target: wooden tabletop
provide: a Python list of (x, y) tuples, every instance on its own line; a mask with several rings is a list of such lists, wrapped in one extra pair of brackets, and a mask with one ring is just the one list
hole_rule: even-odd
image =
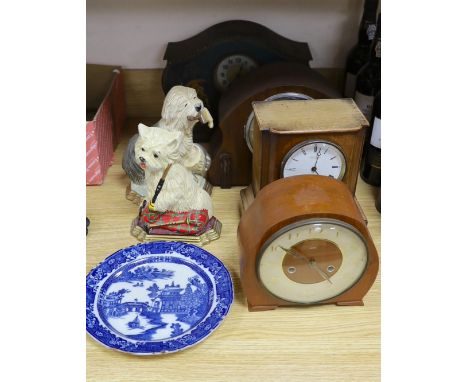
[[(216, 216), (223, 224), (221, 238), (204, 247), (224, 262), (231, 274), (234, 282), (235, 296), (230, 312), (222, 324), (204, 342), (180, 352), (161, 356), (135, 356), (108, 349), (87, 336), (87, 381), (168, 381), (173, 382), (184, 381), (322, 381), (371, 382), (380, 380), (380, 272), (375, 283), (364, 299), (364, 307), (321, 306), (300, 308), (281, 308), (271, 311), (253, 313), (248, 311), (240, 284), (237, 236), (237, 226), (239, 221), (240, 187), (225, 190), (215, 187), (212, 196)], [(114, 164), (109, 170), (103, 185), (87, 187), (87, 215), (91, 222), (87, 239), (87, 272), (116, 250), (138, 243), (130, 234), (130, 223), (137, 213), (138, 207), (125, 199), (125, 189), (129, 181), (121, 167), (122, 153), (128, 139), (124, 139), (116, 150)], [(380, 215), (374, 208), (375, 190), (358, 179), (356, 195), (369, 221), (368, 226), (377, 248), (380, 254)]]

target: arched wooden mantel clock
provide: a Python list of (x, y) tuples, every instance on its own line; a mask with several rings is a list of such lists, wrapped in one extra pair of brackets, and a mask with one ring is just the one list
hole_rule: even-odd
[(288, 177), (308, 174), (309, 175), (329, 177), (342, 181), (354, 195), (359, 172), (360, 162), (365, 135), (365, 129), (369, 124), (352, 99), (321, 99), (319, 100), (308, 100), (264, 102), (254, 102), (253, 107), (255, 116), (253, 126), (252, 192), (254, 196), (266, 185), (278, 179)]
[(377, 251), (354, 199), (346, 184), (330, 177), (304, 175), (284, 178), (269, 184), (260, 191), (253, 202), (241, 217), (238, 229), (238, 239), (240, 247), (240, 275), (242, 287), (251, 311), (269, 310), (281, 306), (333, 304), (340, 305), (363, 305), (363, 298), (375, 281), (378, 271), (379, 261)]
[(340, 98), (339, 92), (330, 85), (326, 79), (306, 64), (287, 62), (277, 62), (257, 68), (235, 81), (232, 85), (221, 97), (219, 107), (219, 129), (213, 137), (211, 144), (211, 150), (213, 162), (208, 175), (211, 183), (226, 188), (241, 185), (247, 185), (251, 182), (253, 125), (254, 115), (251, 102), (258, 101), (300, 100), (320, 98)]
[[(307, 43), (290, 40), (257, 23), (243, 20), (230, 20), (212, 26), (186, 40), (168, 43), (163, 59), (168, 61), (162, 77), (162, 87), (166, 94), (174, 85), (182, 85), (194, 88), (206, 106), (211, 112), (215, 121), (215, 131), (218, 121), (218, 105), (220, 97), (234, 83), (251, 71), (263, 65), (275, 62), (294, 62), (307, 65), (312, 57)], [(194, 130), (194, 139), (198, 142), (209, 142), (213, 131), (201, 125), (197, 125)]]

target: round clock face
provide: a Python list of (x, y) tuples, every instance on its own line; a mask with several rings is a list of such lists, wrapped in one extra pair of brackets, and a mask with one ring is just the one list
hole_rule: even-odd
[(306, 141), (295, 146), (288, 152), (283, 160), (281, 173), (282, 177), (286, 177), (309, 174), (327, 176), (340, 180), (344, 177), (346, 169), (346, 163), (345, 158), (340, 148), (336, 145), (330, 142), (322, 141)]
[[(265, 101), (288, 100), (309, 100), (314, 98), (307, 95), (301, 93), (291, 92), (286, 92), (284, 93), (279, 93), (271, 96), (264, 100)], [(251, 152), (253, 152), (253, 123), (254, 113), (253, 110), (250, 114), (244, 127), (244, 138), (248, 147)]]
[(240, 54), (236, 54), (225, 57), (217, 66), (215, 72), (215, 84), (219, 91), (223, 91), (227, 89), (232, 82), (237, 78), (247, 73), (251, 70), (257, 67), (257, 63), (251, 58), (245, 55)]
[(274, 295), (284, 300), (299, 303), (315, 303), (330, 299), (343, 293), (351, 287), (361, 278), (367, 265), (368, 253), (366, 244), (362, 236), (353, 226), (337, 220), (329, 219), (312, 219), (290, 224), (274, 234), (263, 246), (260, 252), (257, 270), (259, 279), (267, 290)]

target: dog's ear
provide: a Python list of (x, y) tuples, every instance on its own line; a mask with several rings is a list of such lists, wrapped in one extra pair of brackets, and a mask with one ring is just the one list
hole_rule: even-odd
[(187, 102), (185, 87), (179, 85), (172, 87), (165, 97), (163, 105), (161, 114), (162, 118), (167, 121), (171, 121), (179, 119), (179, 114)]
[(151, 129), (154, 129), (151, 127), (149, 127), (141, 123), (138, 126), (139, 135), (143, 138), (145, 138), (149, 137)]
[(182, 132), (178, 131), (170, 131), (171, 138), (167, 145), (168, 148), (170, 152), (172, 152), (178, 149), (182, 143), (184, 136), (184, 134)]

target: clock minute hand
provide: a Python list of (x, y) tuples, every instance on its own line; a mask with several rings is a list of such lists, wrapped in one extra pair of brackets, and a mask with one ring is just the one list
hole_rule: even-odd
[(317, 166), (316, 168), (320, 155), (321, 157), (321, 148), (320, 148), (317, 154), (316, 162), (315, 163), (311, 170), (313, 171), (311, 172), (315, 172), (317, 175), (321, 175), (317, 172)]
[(295, 257), (299, 257), (305, 259), (310, 267), (314, 269), (326, 280), (330, 283), (333, 284), (329, 277), (320, 269), (314, 260), (310, 260), (304, 255), (298, 251), (291, 248), (287, 249), (281, 246), (278, 246), (287, 253), (290, 254)]
[(315, 168), (317, 164), (320, 156), (321, 156), (321, 148), (320, 148), (317, 154), (316, 162), (315, 162), (314, 166)]
[(310, 261), (308, 262), (309, 266), (310, 266), (318, 271), (319, 274), (330, 283), (333, 284), (333, 283), (326, 273), (324, 272), (320, 269), (315, 261)]

